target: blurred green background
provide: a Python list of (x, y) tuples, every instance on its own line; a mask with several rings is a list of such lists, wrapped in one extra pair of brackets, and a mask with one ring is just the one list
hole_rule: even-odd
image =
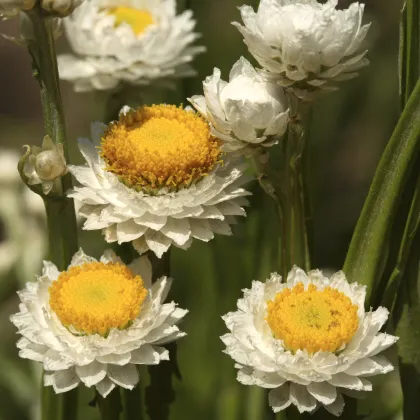
[[(182, 327), (189, 335), (178, 343), (178, 359), (183, 381), (175, 380), (176, 400), (172, 407), (171, 419), (236, 420), (264, 420), (273, 418), (267, 408), (265, 391), (243, 386), (236, 382), (233, 361), (222, 353), (223, 346), (219, 338), (226, 331), (220, 315), (235, 309), (242, 288), (249, 287), (252, 279), (264, 279), (277, 268), (278, 225), (271, 201), (262, 193), (255, 182), (248, 186), (253, 193), (247, 218), (235, 226), (233, 237), (218, 237), (207, 244), (196, 241), (188, 251), (174, 249), (171, 255), (172, 275), (175, 279), (171, 297), (190, 311)], [(367, 0), (364, 20), (373, 22), (368, 39), (370, 64), (357, 79), (343, 84), (338, 92), (321, 97), (314, 108), (311, 127), (311, 156), (310, 185), (314, 219), (312, 249), (312, 267), (335, 271), (341, 268), (350, 239), (379, 158), (398, 118), (398, 78), (397, 69), (399, 16), (402, 0)], [(23, 144), (39, 144), (43, 136), (42, 116), (37, 83), (32, 79), (30, 58), (25, 49), (0, 39), (0, 329), (0, 420), (22, 420), (38, 418), (39, 366), (18, 358), (15, 344), (17, 337), (8, 317), (17, 310), (18, 302), (16, 291), (37, 272), (46, 248), (42, 203), (23, 189), (14, 170), (14, 156), (10, 151), (21, 154)], [(225, 80), (233, 63), (243, 54), (250, 59), (239, 33), (229, 22), (241, 20), (237, 9), (245, 0), (189, 0), (189, 7), (193, 9), (197, 20), (197, 31), (203, 35), (199, 42), (207, 47), (207, 53), (201, 55), (194, 61), (199, 77), (181, 82), (176, 92), (138, 90), (138, 100), (149, 103), (160, 101), (185, 104), (187, 96), (202, 93), (201, 81), (216, 67), (220, 67)], [(89, 136), (89, 122), (103, 119), (109, 109), (110, 97), (105, 93), (74, 94), (71, 85), (63, 83), (62, 87), (72, 162), (82, 163), (76, 147), (77, 136)], [(362, 410), (368, 419), (398, 419), (401, 402), (398, 376), (394, 373), (374, 380), (374, 392), (362, 403)], [(99, 233), (81, 232), (80, 243), (87, 253), (98, 257), (106, 245)], [(97, 420), (96, 410), (86, 405), (93, 397), (93, 391), (85, 389), (81, 392), (80, 420)], [(11, 20), (0, 24), (0, 32), (17, 33), (17, 21)], [(61, 37), (57, 45), (60, 52), (67, 51), (66, 37)], [(350, 1), (339, 1), (340, 7), (347, 7)], [(148, 377), (145, 373), (142, 386), (147, 386)], [(247, 0), (246, 4), (257, 5), (257, 0)], [(388, 356), (395, 361), (395, 348)]]

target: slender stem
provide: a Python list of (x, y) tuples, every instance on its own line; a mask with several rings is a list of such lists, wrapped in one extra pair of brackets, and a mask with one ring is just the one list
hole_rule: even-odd
[(120, 391), (119, 387), (117, 387), (105, 398), (98, 394), (97, 393), (96, 400), (99, 409), (101, 420), (119, 420), (122, 409)]
[[(173, 377), (181, 378), (177, 363), (177, 346), (174, 341), (166, 346), (169, 351), (169, 361), (160, 363), (158, 366), (149, 366), (150, 384), (146, 389), (146, 398), (147, 414), (151, 420), (168, 420), (170, 415), (170, 405), (175, 399), (175, 393), (172, 382)], [(160, 277), (164, 275), (169, 277), (170, 271), (170, 251), (167, 251), (160, 260), (151, 252), (149, 252), (149, 257), (151, 261), (153, 269), (153, 280), (155, 281)]]
[(267, 154), (257, 154), (252, 157), (252, 162), (257, 175), (258, 182), (264, 191), (274, 202), (280, 225), (280, 266), (283, 276), (286, 278), (289, 264), (288, 261), (288, 247), (287, 243), (288, 237), (286, 233), (287, 229), (285, 222), (284, 211), (284, 204), (282, 195), (276, 188), (273, 183), (276, 175), (270, 166)]
[(60, 400), (55, 393), (52, 387), (43, 387), (43, 379), (42, 377), (41, 400), (42, 411), (41, 418), (43, 420), (51, 420), (56, 419), (57, 413), (59, 412), (60, 404)]
[[(33, 72), (40, 85), (41, 98), (44, 120), (45, 131), (56, 144), (62, 143), (67, 163), (69, 161), (68, 156), (65, 132), (65, 123), (60, 90), (54, 39), (52, 18), (46, 15), (40, 7), (36, 7), (28, 13), (34, 34), (34, 41), (27, 47), (33, 59)], [(43, 197), (46, 208), (49, 239), (50, 260), (56, 264), (59, 270), (65, 270), (70, 263), (72, 255), (77, 251), (77, 227), (73, 200), (69, 199), (63, 194)], [(42, 420), (75, 420), (77, 416), (77, 389), (59, 396), (52, 393), (51, 389), (44, 387), (42, 401)], [(72, 187), (70, 173), (62, 178), (61, 192)]]

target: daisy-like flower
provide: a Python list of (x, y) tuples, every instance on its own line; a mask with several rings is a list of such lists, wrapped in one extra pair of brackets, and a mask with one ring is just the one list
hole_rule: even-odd
[(241, 57), (234, 65), (230, 73), (228, 82), (222, 81), (220, 69), (215, 68), (212, 76), (206, 78), (203, 84), (204, 96), (194, 96), (189, 100), (192, 104), (211, 124), (213, 134), (224, 141), (222, 148), (225, 152), (230, 152), (245, 149), (249, 151), (258, 146), (270, 146), (276, 143), (286, 130), (289, 118), (288, 101), (283, 89), (275, 83), (267, 81), (262, 76), (245, 58)]
[(44, 386), (52, 386), (57, 393), (69, 391), (82, 383), (88, 387), (94, 387), (104, 398), (118, 385), (127, 389), (133, 389), (139, 379), (136, 365), (155, 365), (169, 358), (168, 351), (161, 346), (185, 335), (176, 325), (188, 311), (177, 308), (174, 302), (163, 304), (172, 281), (164, 276), (151, 285), (151, 265), (147, 257), (140, 257), (127, 267), (112, 251), (106, 251), (99, 261), (86, 255), (81, 250), (75, 254), (67, 271), (61, 272), (50, 262), (44, 262), (42, 274), (36, 282), (27, 283), (26, 288), (18, 294), (21, 300), (20, 311), (10, 319), (23, 337), (17, 342), (21, 357), (41, 362), (45, 370)]
[(336, 10), (338, 0), (328, 0), (324, 5), (314, 0), (261, 0), (257, 13), (249, 6), (242, 6), (240, 9), (244, 26), (236, 22), (233, 23), (242, 34), (250, 52), (263, 67), (268, 71), (270, 76), (283, 86), (291, 86), (298, 96), (309, 97), (308, 93), (321, 89), (331, 90), (335, 88), (333, 83), (357, 77), (357, 71), (369, 63), (364, 57), (367, 51), (361, 48), (370, 25), (362, 25), (364, 5), (355, 2), (346, 10)]
[(366, 313), (364, 309), (365, 287), (355, 283), (349, 284), (343, 272), (339, 272), (326, 279), (318, 269), (307, 273), (295, 266), (290, 272), (285, 284), (276, 272), (264, 283), (254, 281), (251, 289), (244, 289), (244, 299), (238, 300), (238, 311), (226, 314), (223, 319), (231, 332), (221, 337), (227, 348), (225, 352), (235, 360), (239, 370), (237, 380), (246, 385), (255, 385), (271, 389), (268, 401), (274, 412), (278, 412), (293, 404), (302, 412), (312, 412), (323, 405), (328, 411), (337, 416), (342, 413), (344, 406), (343, 394), (360, 394), (364, 391), (372, 391), (372, 386), (367, 377), (392, 371), (394, 367), (380, 353), (397, 341), (397, 337), (379, 332), (388, 317), (388, 310), (382, 307)]
[(28, 180), (28, 185), (35, 185), (42, 184), (42, 189), (44, 194), (48, 194), (54, 187), (54, 186), (59, 179), (68, 172), (64, 155), (63, 143), (55, 145), (49, 136), (45, 136), (43, 140), (42, 147), (34, 146), (31, 147), (27, 146), (30, 153), (25, 162), (24, 169), (24, 173)]
[(96, 123), (92, 127), (93, 143), (86, 139), (79, 139), (79, 147), (86, 160), (88, 166), (69, 166), (70, 171), (83, 186), (75, 188), (69, 195), (83, 204), (78, 214), (87, 218), (83, 229), (91, 230), (102, 229), (108, 242), (131, 242), (140, 254), (150, 249), (159, 257), (172, 245), (185, 249), (189, 247), (194, 238), (204, 241), (212, 240), (214, 233), (231, 235), (230, 224), (235, 223), (235, 216), (245, 216), (243, 206), (249, 204), (244, 196), (251, 195), (240, 186), (250, 179), (243, 174), (243, 167), (227, 162), (223, 162), (218, 139), (210, 135), (210, 127), (202, 118), (193, 112), (169, 105), (153, 105), (121, 113), (119, 120), (108, 126)]
[(147, 84), (151, 81), (164, 78), (178, 78), (191, 76), (195, 74), (189, 63), (193, 60), (194, 56), (204, 51), (204, 47), (191, 45), (200, 36), (193, 31), (195, 24), (190, 10), (176, 16), (176, 0), (90, 0), (85, 2), (70, 16), (64, 20), (65, 31), (74, 54), (65, 54), (58, 57), (59, 72), (62, 79), (73, 82), (76, 91), (105, 90), (115, 88), (122, 82), (133, 84)]

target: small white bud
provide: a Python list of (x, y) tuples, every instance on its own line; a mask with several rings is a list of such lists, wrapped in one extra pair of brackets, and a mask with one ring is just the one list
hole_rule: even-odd
[(30, 149), (30, 153), (25, 163), (24, 169), (24, 173), (28, 180), (28, 185), (33, 185), (42, 184), (42, 189), (44, 194), (48, 194), (52, 189), (56, 180), (67, 173), (68, 169), (67, 168), (62, 144), (55, 145), (49, 136), (45, 136), (43, 141), (42, 148), (36, 146), (28, 147)]

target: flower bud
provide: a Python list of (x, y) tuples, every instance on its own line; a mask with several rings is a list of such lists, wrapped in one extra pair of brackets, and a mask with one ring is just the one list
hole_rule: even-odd
[(286, 130), (289, 118), (288, 101), (283, 89), (275, 83), (266, 80), (245, 58), (241, 57), (234, 65), (230, 73), (229, 83), (220, 79), (220, 70), (216, 68), (212, 76), (206, 78), (203, 84), (204, 96), (194, 96), (189, 100), (193, 105), (212, 125), (213, 135), (224, 141), (223, 150), (230, 152), (242, 149), (249, 151), (256, 146), (270, 146), (276, 143)]
[(28, 180), (28, 185), (33, 185), (42, 184), (42, 189), (44, 194), (48, 194), (52, 189), (56, 180), (67, 173), (67, 168), (62, 144), (55, 145), (49, 136), (45, 136), (43, 141), (42, 148), (35, 146), (30, 147), (30, 152), (24, 166), (24, 173)]
[(64, 17), (69, 15), (77, 7), (81, 4), (83, 0), (41, 0), (41, 7), (45, 10), (56, 16)]

